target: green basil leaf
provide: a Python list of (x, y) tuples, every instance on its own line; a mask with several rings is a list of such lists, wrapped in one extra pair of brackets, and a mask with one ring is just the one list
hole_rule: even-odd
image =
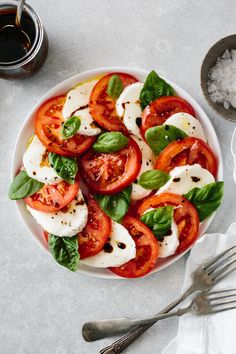
[(162, 150), (170, 143), (177, 140), (187, 137), (187, 134), (183, 131), (182, 130), (171, 125), (162, 125), (160, 126), (156, 126), (148, 129), (145, 134), (145, 137), (148, 144), (156, 155), (159, 155)]
[(158, 98), (162, 96), (170, 96), (174, 95), (174, 91), (172, 87), (154, 71), (151, 71), (147, 77), (143, 87), (140, 93), (140, 97), (139, 97), (142, 110), (143, 109), (153, 101)]
[(224, 189), (224, 182), (214, 182), (216, 183), (211, 183), (201, 188), (194, 188), (184, 195), (196, 208), (199, 215), (200, 222), (201, 221), (202, 221), (209, 217), (220, 205), (223, 197)]
[(138, 184), (142, 186), (144, 188), (148, 190), (153, 190), (158, 189), (164, 185), (170, 178), (170, 175), (167, 173), (160, 170), (150, 170), (143, 173), (142, 173), (139, 179)]
[(21, 171), (17, 176), (15, 176), (10, 186), (9, 190), (8, 195), (11, 200), (18, 200), (32, 195), (40, 190), (44, 185), (43, 183), (39, 182), (28, 176), (26, 172), (25, 171)]
[(68, 183), (73, 184), (75, 183), (75, 178), (77, 174), (78, 170), (78, 166), (77, 163), (76, 158), (70, 158), (63, 156), (58, 155), (54, 153), (50, 152), (49, 155), (49, 162), (59, 176)]
[(152, 231), (155, 236), (159, 239), (163, 239), (163, 236), (168, 236), (168, 232), (171, 228), (171, 225), (173, 217), (173, 210), (174, 210), (173, 206), (163, 206), (165, 207), (160, 207), (150, 211), (146, 213), (141, 217), (141, 221), (147, 225)]
[(65, 267), (74, 272), (77, 271), (79, 264), (80, 256), (78, 250), (78, 236), (76, 235), (72, 237), (60, 237), (55, 235), (49, 234), (48, 244), (49, 246), (50, 251), (55, 260), (61, 265)]
[(123, 89), (123, 85), (122, 81), (118, 75), (112, 75), (109, 80), (107, 88), (107, 93), (110, 97), (115, 98), (119, 97)]
[(129, 142), (129, 138), (128, 138), (120, 132), (105, 132), (100, 135), (97, 140), (93, 145), (94, 150), (98, 152), (105, 153), (112, 153), (120, 150), (125, 147), (128, 143)]
[(62, 139), (66, 139), (70, 138), (75, 135), (80, 127), (81, 123), (80, 117), (78, 116), (72, 116), (66, 120), (63, 125), (63, 127), (61, 133)]
[(130, 204), (130, 198), (132, 190), (132, 186), (130, 186), (120, 192), (114, 195), (96, 195), (96, 198), (102, 210), (113, 220), (117, 222), (122, 222), (123, 218), (127, 212)]

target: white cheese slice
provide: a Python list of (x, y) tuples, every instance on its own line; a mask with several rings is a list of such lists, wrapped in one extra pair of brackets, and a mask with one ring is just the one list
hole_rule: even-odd
[(198, 119), (187, 113), (181, 112), (182, 113), (177, 113), (171, 116), (165, 121), (164, 125), (171, 125), (176, 127), (180, 129), (186, 133), (187, 135), (191, 137), (195, 137), (201, 139), (206, 142), (206, 138), (202, 128), (201, 124)]
[(140, 130), (141, 118), (142, 112), (139, 100), (140, 93), (143, 87), (143, 83), (137, 82), (126, 87), (121, 94), (117, 100), (116, 105), (116, 109), (118, 116), (122, 118), (124, 124), (130, 133), (135, 135), (140, 136)]
[(97, 126), (92, 117), (92, 116), (89, 111), (89, 108), (85, 108), (75, 112), (74, 115), (79, 117), (81, 122), (80, 128), (78, 129), (77, 133), (82, 135), (93, 136), (97, 135), (101, 133), (101, 129)]
[(80, 84), (68, 92), (66, 98), (62, 111), (62, 114), (65, 119), (69, 117), (77, 110), (84, 107), (88, 106), (90, 98), (91, 93), (93, 88), (97, 82), (99, 80), (95, 80), (88, 82), (81, 84)]
[(40, 182), (47, 184), (56, 184), (62, 181), (62, 178), (58, 176), (55, 170), (50, 166), (48, 158), (48, 152), (45, 146), (41, 143), (36, 134), (33, 139), (23, 156), (23, 165), (28, 176)]
[(76, 132), (79, 134), (89, 136), (93, 136), (97, 135), (101, 133), (101, 129), (97, 125), (89, 111), (88, 105), (89, 103), (91, 93), (93, 88), (97, 82), (97, 80), (92, 81), (84, 83), (79, 85), (70, 91), (68, 93), (63, 108), (62, 113), (65, 120), (69, 118), (71, 115), (80, 116), (81, 124), (79, 130)]
[(94, 256), (85, 258), (81, 260), (81, 263), (93, 267), (103, 268), (112, 267), (117, 267), (123, 265), (136, 256), (136, 248), (135, 243), (133, 239), (125, 227), (120, 224), (116, 222), (112, 221), (112, 226), (109, 243), (109, 252), (105, 252), (104, 249)]
[(140, 128), (142, 112), (141, 108), (139, 103), (126, 103), (125, 106), (125, 110), (123, 118), (123, 122), (126, 127), (127, 128), (129, 133), (141, 137)]
[(163, 241), (158, 241), (159, 247), (159, 256), (160, 258), (164, 258), (169, 256), (175, 254), (176, 251), (179, 245), (179, 234), (177, 225), (174, 220), (172, 220), (171, 229), (171, 234), (167, 236), (164, 237)]
[(215, 182), (214, 176), (206, 169), (202, 168), (198, 163), (193, 165), (188, 165), (176, 167), (169, 172), (171, 178), (158, 190), (156, 194), (159, 194), (163, 192), (170, 192), (182, 195), (188, 193), (192, 189), (196, 187), (201, 188), (207, 184)]
[[(137, 177), (137, 181), (138, 181), (141, 174), (148, 170), (152, 170), (154, 168), (155, 164), (155, 156), (152, 151), (151, 149), (142, 138), (132, 135), (132, 137), (136, 142), (138, 144), (142, 154), (142, 162), (140, 171), (138, 176)], [(151, 191), (143, 188), (143, 187), (136, 183), (133, 183), (132, 186), (131, 200), (136, 201), (145, 197), (151, 193)]]
[(83, 196), (80, 189), (77, 196), (67, 207), (68, 208), (63, 208), (63, 211), (60, 210), (56, 212), (51, 213), (47, 213), (36, 210), (32, 208), (27, 205), (27, 208), (30, 213), (44, 230), (54, 235), (63, 237), (64, 236), (71, 237), (75, 235), (79, 232), (83, 230), (87, 223), (88, 213), (87, 205), (84, 201)]

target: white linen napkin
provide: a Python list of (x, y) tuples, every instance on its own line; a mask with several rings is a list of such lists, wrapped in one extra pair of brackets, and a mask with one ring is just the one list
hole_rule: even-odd
[[(235, 339), (236, 333), (236, 309), (215, 314), (206, 316), (198, 316), (190, 314), (184, 315), (180, 317), (178, 335), (165, 349), (162, 354), (236, 354), (236, 343)], [(236, 221), (229, 228), (225, 234), (217, 233), (204, 235), (192, 249), (186, 263), (186, 271), (183, 289), (184, 292), (191, 283), (191, 274), (197, 267), (209, 257), (214, 256), (222, 252), (226, 249), (236, 244)], [(223, 289), (236, 288), (236, 271), (214, 287), (214, 290)]]
[[(161, 354), (236, 354), (236, 348), (235, 334), (236, 324), (236, 309), (207, 316), (196, 316), (189, 314), (180, 317), (178, 333), (176, 337), (164, 350)], [(236, 245), (236, 221), (229, 228), (225, 234), (217, 233), (204, 235), (193, 248), (186, 263), (186, 271), (183, 289), (183, 293), (188, 288), (191, 283), (191, 274), (197, 267), (209, 257), (217, 255), (233, 245)], [(213, 290), (222, 289), (236, 288), (236, 271), (215, 286)], [(231, 150), (234, 161), (234, 168), (233, 175), (234, 181), (236, 184), (236, 128), (231, 139)]]

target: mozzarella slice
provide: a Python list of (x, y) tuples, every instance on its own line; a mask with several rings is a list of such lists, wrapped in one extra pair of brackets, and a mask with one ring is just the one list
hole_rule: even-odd
[(139, 82), (132, 84), (127, 86), (122, 92), (116, 102), (116, 108), (117, 114), (121, 117), (123, 116), (125, 108), (124, 105), (127, 103), (132, 103), (139, 102), (139, 96), (144, 84)]
[(169, 256), (175, 254), (176, 251), (179, 245), (179, 234), (177, 225), (174, 220), (172, 220), (171, 229), (171, 234), (167, 236), (164, 237), (163, 241), (158, 241), (159, 247), (159, 256), (160, 258), (164, 258)]
[(125, 106), (125, 111), (123, 117), (123, 122), (126, 127), (130, 133), (138, 136), (141, 137), (140, 129), (139, 127), (141, 123), (141, 119), (142, 111), (139, 103), (126, 103)]
[(79, 191), (77, 197), (66, 207), (61, 211), (51, 213), (47, 213), (36, 210), (32, 208), (27, 205), (27, 208), (30, 213), (44, 230), (54, 235), (62, 237), (64, 236), (71, 237), (75, 235), (79, 232), (83, 230), (87, 223), (88, 213), (87, 205), (85, 203), (81, 191)]
[(201, 188), (207, 184), (212, 183), (215, 181), (214, 177), (208, 170), (203, 168), (198, 163), (193, 165), (188, 165), (176, 167), (169, 173), (171, 177), (168, 182), (158, 190), (156, 194), (159, 194), (163, 192), (170, 192), (182, 195), (188, 192), (192, 189), (196, 187)]
[(91, 93), (93, 88), (97, 82), (97, 80), (92, 81), (84, 83), (71, 90), (67, 95), (65, 103), (63, 107), (62, 113), (65, 120), (71, 116), (72, 114), (80, 117), (81, 123), (80, 127), (77, 133), (82, 135), (93, 136), (97, 135), (101, 133), (101, 129), (97, 126), (91, 114), (90, 114), (88, 106), (90, 98)]
[(28, 176), (40, 182), (47, 184), (56, 184), (62, 181), (62, 178), (58, 176), (55, 170), (50, 166), (48, 158), (48, 152), (45, 146), (41, 143), (36, 134), (33, 139), (23, 156), (23, 164)]
[(90, 96), (93, 88), (97, 82), (99, 80), (95, 80), (88, 82), (81, 84), (80, 84), (73, 89), (69, 91), (66, 97), (66, 101), (65, 102), (62, 110), (62, 114), (65, 119), (69, 117), (77, 110), (88, 105), (89, 103)]
[(136, 256), (136, 248), (135, 243), (133, 239), (130, 235), (126, 228), (120, 224), (116, 222), (112, 221), (112, 226), (110, 238), (109, 242), (105, 245), (104, 249), (94, 256), (83, 259), (80, 263), (93, 267), (104, 268), (121, 266)]
[[(139, 137), (132, 135), (132, 137), (136, 142), (138, 144), (142, 154), (142, 162), (140, 171), (138, 176), (137, 177), (137, 181), (143, 172), (153, 169), (155, 165), (155, 156), (152, 151), (150, 147)], [(143, 187), (136, 183), (132, 183), (132, 188), (131, 199), (134, 201), (141, 199), (150, 194), (151, 191), (143, 188)]]
[(184, 113), (180, 112), (182, 113), (177, 113), (171, 116), (165, 121), (164, 125), (171, 125), (176, 127), (180, 129), (185, 132), (188, 136), (193, 137), (199, 138), (206, 142), (206, 138), (201, 125), (198, 119), (187, 113)]
[(85, 108), (80, 110), (79, 110), (74, 113), (75, 116), (79, 116), (80, 118), (81, 124), (79, 130), (78, 129), (77, 133), (83, 135), (92, 136), (97, 135), (101, 133), (101, 129), (97, 126), (92, 117), (89, 111), (89, 108)]
[(126, 87), (121, 94), (117, 100), (116, 105), (116, 109), (118, 116), (122, 117), (124, 124), (130, 133), (135, 135), (140, 136), (140, 128), (142, 111), (140, 105), (139, 99), (140, 93), (143, 87), (143, 83), (137, 82)]

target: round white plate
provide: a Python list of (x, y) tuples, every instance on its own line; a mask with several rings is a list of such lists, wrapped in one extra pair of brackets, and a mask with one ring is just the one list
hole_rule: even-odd
[[(32, 136), (34, 132), (33, 117), (36, 111), (43, 102), (51, 97), (66, 93), (68, 91), (77, 84), (97, 76), (112, 72), (121, 72), (128, 73), (136, 77), (139, 81), (144, 82), (148, 74), (148, 72), (144, 70), (127, 68), (128, 67), (105, 67), (84, 72), (73, 76), (57, 85), (46, 94), (31, 111), (25, 121), (18, 135), (13, 155), (11, 174), (12, 179), (16, 175), (22, 165), (22, 158), (25, 151), (27, 142), (30, 136)], [(222, 157), (219, 142), (214, 129), (207, 115), (199, 105), (192, 97), (176, 84), (166, 79), (166, 80), (174, 89), (177, 94), (178, 95), (190, 103), (202, 125), (209, 144), (218, 158), (218, 171), (217, 180), (223, 180), (223, 168)], [(46, 241), (43, 235), (42, 229), (35, 221), (26, 209), (24, 201), (16, 201), (16, 203), (23, 222), (30, 233), (37, 242), (49, 253)], [(80, 265), (79, 272), (98, 277), (110, 279), (124, 279), (105, 269), (94, 268), (83, 265)], [(159, 260), (154, 268), (149, 274), (155, 273), (171, 264), (181, 257), (182, 257), (184, 253), (180, 255), (174, 256)], [(203, 235), (210, 224), (214, 216), (213, 216), (201, 224), (199, 237)]]

